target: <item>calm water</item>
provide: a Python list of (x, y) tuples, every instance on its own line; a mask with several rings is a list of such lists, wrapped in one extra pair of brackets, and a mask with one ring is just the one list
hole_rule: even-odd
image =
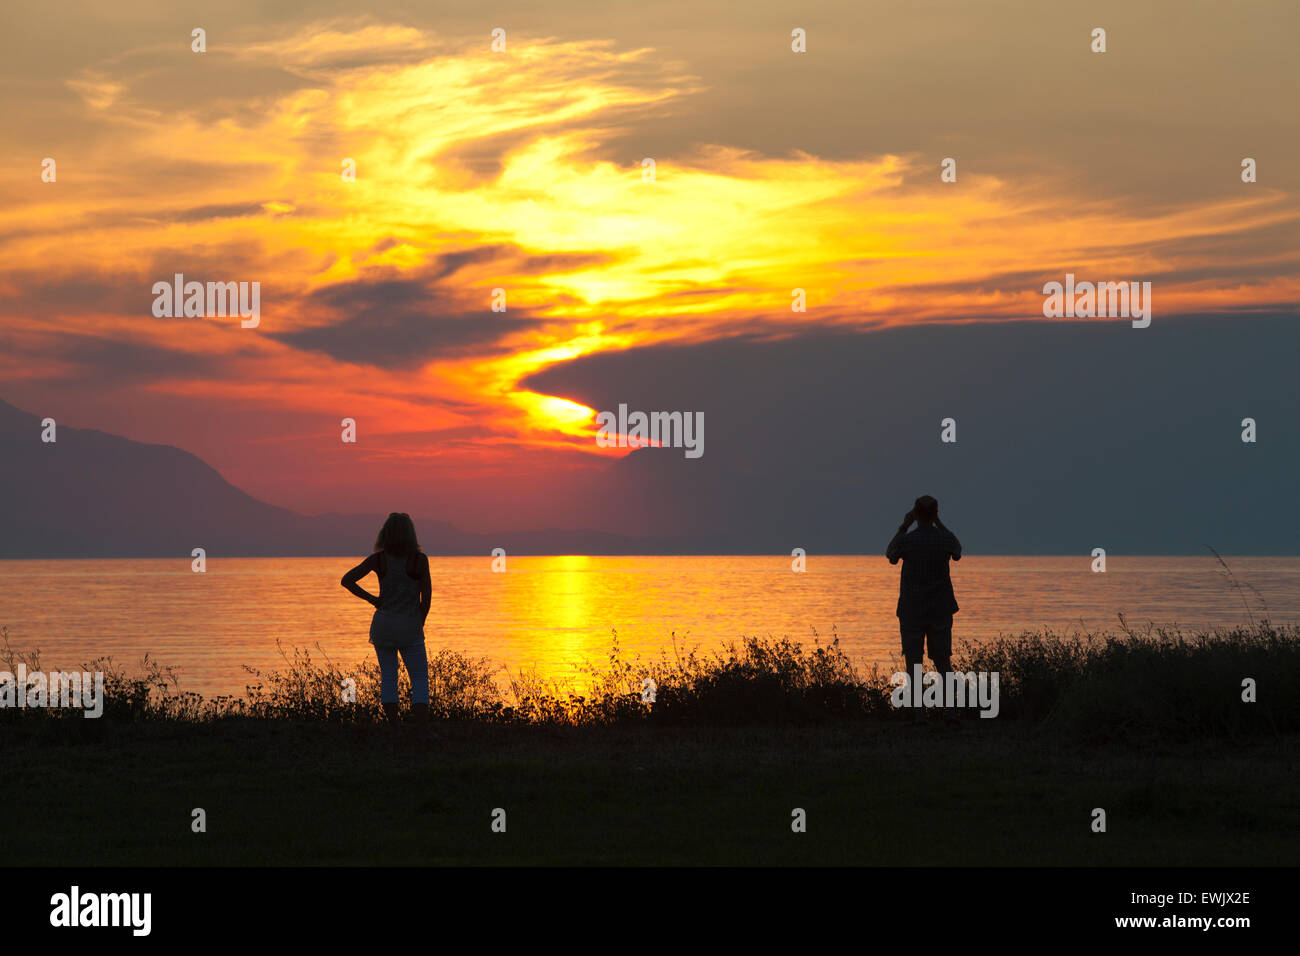
[[(533, 665), (545, 677), (574, 677), (573, 663), (606, 657), (613, 628), (626, 652), (652, 658), (673, 645), (714, 650), (724, 641), (754, 635), (811, 640), (814, 629), (825, 638), (835, 629), (856, 664), (887, 663), (899, 651), (895, 607), (899, 571), (880, 556), (812, 556), (804, 574), (791, 573), (789, 557), (510, 557), (508, 573), (491, 573), (489, 557), (431, 558), (435, 598), (426, 628), (429, 649), (452, 648), (516, 669)], [(104, 654), (132, 666), (145, 654), (177, 668), (184, 688), (207, 694), (241, 692), (249, 677), (240, 666), (277, 667), (276, 637), (287, 646), (319, 644), (334, 662), (349, 665), (373, 653), (367, 639), (371, 608), (344, 591), (337, 582), (357, 558), (211, 559), (204, 575), (191, 572), (189, 559), (0, 561), (0, 623), (8, 626), (13, 647), (41, 649), (44, 668), (72, 667)], [(1213, 558), (1110, 558), (1104, 575), (1090, 572), (1091, 557), (966, 557), (952, 569), (960, 607), (954, 632), (957, 641), (1037, 628), (1114, 628), (1120, 611), (1132, 625), (1150, 621), (1194, 627), (1235, 625), (1247, 621), (1240, 596), (1229, 587)], [(1247, 594), (1253, 613), (1261, 617), (1261, 598), (1275, 624), (1300, 622), (1300, 558), (1237, 558), (1227, 559), (1239, 581), (1259, 591)], [(378, 583), (372, 575), (361, 584), (374, 593)]]

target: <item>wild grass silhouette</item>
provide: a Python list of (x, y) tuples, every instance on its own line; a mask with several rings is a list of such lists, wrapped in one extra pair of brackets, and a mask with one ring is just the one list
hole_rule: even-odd
[[(954, 669), (999, 674), (999, 720), (1039, 726), (1059, 736), (1099, 743), (1121, 739), (1259, 736), (1300, 731), (1300, 628), (1261, 621), (1234, 629), (1190, 632), (1151, 625), (1138, 632), (1122, 620), (1119, 632), (1028, 632), (960, 646)], [(788, 638), (746, 637), (710, 653), (674, 648), (654, 660), (626, 659), (615, 635), (606, 661), (580, 665), (581, 681), (544, 679), (531, 670), (514, 672), (445, 648), (429, 657), (432, 714), (441, 719), (495, 724), (752, 726), (911, 719), (891, 704), (891, 670), (856, 668), (834, 635), (824, 644), (815, 634), (811, 646)], [(370, 659), (342, 668), (317, 649), (282, 647), (283, 667), (269, 672), (247, 668), (251, 677), (244, 694), (210, 697), (182, 690), (176, 672), (147, 656), (133, 673), (108, 657), (81, 666), (104, 673), (106, 720), (196, 722), (248, 719), (357, 724), (382, 724), (378, 666)], [(0, 721), (84, 719), (78, 711), (54, 708), (21, 710), (0, 708)], [(40, 653), (13, 650), (6, 630), (0, 630), (0, 659), (11, 673), (20, 660), (31, 670), (40, 668)], [(1258, 702), (1243, 701), (1243, 681), (1257, 684)], [(400, 699), (409, 703), (409, 678), (403, 669), (399, 683)], [(978, 710), (969, 707), (963, 715), (976, 720)]]

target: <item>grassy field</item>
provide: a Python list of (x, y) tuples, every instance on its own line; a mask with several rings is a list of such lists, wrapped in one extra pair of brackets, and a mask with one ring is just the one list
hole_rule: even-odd
[[(998, 718), (944, 720), (933, 710), (919, 724), (891, 705), (888, 678), (856, 671), (834, 643), (806, 648), (786, 640), (747, 640), (710, 657), (632, 664), (612, 653), (583, 696), (521, 676), (500, 694), (488, 665), (445, 650), (430, 658), (437, 739), (382, 724), (374, 663), (356, 665), (356, 701), (340, 698), (345, 671), (295, 652), (284, 671), (257, 676), (242, 698), (210, 700), (179, 692), (156, 664), (132, 676), (108, 665), (104, 716), (90, 720), (73, 711), (0, 709), (4, 772), (0, 777), (0, 838), (8, 865), (366, 864), (1293, 865), (1300, 863), (1300, 632), (1261, 625), (1217, 634), (1021, 635), (965, 649), (958, 667), (1001, 674)], [(639, 690), (648, 675), (658, 683), (655, 704), (645, 707)], [(40, 663), (3, 645), (5, 666)], [(1092, 832), (1094, 807), (1106, 810), (1106, 833)], [(806, 833), (791, 829), (796, 807), (806, 813)], [(505, 810), (505, 832), (492, 832), (494, 809)], [(206, 814), (206, 832), (192, 832), (194, 809)]]
[[(9, 727), (0, 797), (6, 812), (0, 834), (8, 865), (157, 864), (787, 864), (1294, 865), (1300, 858), (1296, 736), (1248, 745), (1188, 744), (1158, 754), (1140, 746), (1064, 746), (1043, 734), (994, 720), (951, 726), (932, 719), (920, 725), (867, 723), (761, 728), (556, 727), (449, 722), (438, 725), (441, 739), (397, 738), (384, 726), (335, 727), (294, 721), (230, 720), (202, 725), (89, 721), (63, 725), (67, 738)], [(1094, 806), (1107, 810), (1107, 833), (1089, 829)], [(807, 811), (807, 833), (791, 832), (792, 809)], [(191, 811), (206, 810), (207, 833), (191, 833)], [(506, 810), (506, 833), (491, 833), (492, 810)]]

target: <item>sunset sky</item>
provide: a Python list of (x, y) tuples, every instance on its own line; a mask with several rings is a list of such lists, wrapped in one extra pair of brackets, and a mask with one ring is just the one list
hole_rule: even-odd
[[(925, 323), (1042, 319), (1043, 283), (1064, 278), (1152, 282), (1157, 323), (1193, 314), (1293, 313), (1300, 298), (1299, 73), (1290, 63), (1300, 17), (1296, 3), (656, 3), (584, 4), (194, 3), (124, 0), (111, 4), (5, 4), (0, 19), (6, 121), (0, 129), (0, 398), (42, 416), (194, 452), (251, 495), (307, 513), (403, 510), (477, 526), (580, 522), (580, 503), (547, 504), (628, 452), (596, 446), (594, 412), (573, 394), (529, 387), (573, 360), (660, 346), (665, 356), (743, 337), (748, 342)], [(236, 318), (154, 318), (152, 286), (180, 272), (189, 280), (261, 282), (261, 326), (245, 330)], [(358, 444), (339, 441), (341, 418), (357, 419)], [(1090, 30), (1107, 29), (1107, 53), (1090, 52)], [(1242, 158), (1258, 161), (1258, 183), (1241, 182)], [(957, 183), (939, 181), (944, 157), (957, 160)], [(807, 53), (791, 52), (791, 29), (807, 30)], [(42, 158), (57, 160), (57, 182), (41, 182)], [(791, 289), (806, 289), (807, 312), (791, 312)], [(193, 28), (206, 29), (206, 53), (190, 52)], [(507, 291), (506, 313), (489, 308), (496, 287)], [(491, 50), (494, 27), (506, 29), (506, 52)], [(340, 176), (345, 157), (356, 160), (356, 182)]]

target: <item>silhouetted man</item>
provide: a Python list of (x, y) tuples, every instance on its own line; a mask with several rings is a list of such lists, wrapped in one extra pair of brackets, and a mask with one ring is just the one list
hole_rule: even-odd
[[(918, 498), (887, 547), (886, 555), (891, 564), (903, 561), (900, 579), (900, 594), (896, 612), (900, 622), (900, 629), (909, 682), (914, 679), (922, 662), (927, 643), (930, 657), (942, 681), (951, 668), (951, 656), (953, 615), (958, 609), (949, 573), (949, 559), (960, 560), (961, 544), (938, 518), (938, 501), (926, 494)], [(918, 524), (914, 531), (907, 531), (913, 520)], [(914, 694), (919, 692), (919, 683), (912, 687)], [(912, 700), (919, 704), (919, 695)]]

